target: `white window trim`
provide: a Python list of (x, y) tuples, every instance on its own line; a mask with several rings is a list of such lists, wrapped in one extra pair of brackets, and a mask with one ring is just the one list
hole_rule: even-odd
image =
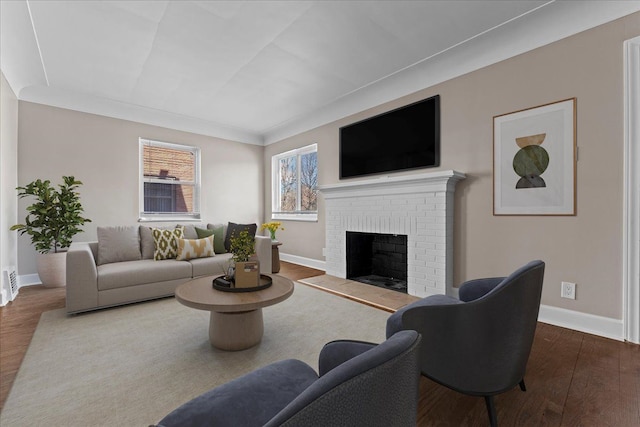
[(640, 216), (640, 191), (637, 184), (640, 178), (640, 96), (638, 95), (640, 86), (640, 37), (636, 37), (625, 42), (624, 60), (625, 64), (625, 130), (624, 153), (624, 173), (623, 252), (623, 338), (629, 342), (640, 344)]
[[(280, 212), (274, 212), (274, 208), (279, 205), (280, 195), (281, 188), (280, 188), (279, 165), (280, 159), (288, 157), (296, 156), (298, 164), (297, 169), (299, 172), (300, 168), (300, 156), (308, 153), (315, 152), (317, 153), (317, 144), (314, 143), (310, 145), (285, 152), (272, 156), (272, 210), (271, 219), (276, 220), (289, 220), (296, 221), (317, 222), (318, 218), (317, 211), (303, 213), (303, 212), (290, 213)], [(298, 184), (298, 200), (300, 200), (300, 193), (301, 189)]]
[[(200, 154), (199, 147), (152, 140), (144, 138), (139, 138), (139, 222), (187, 221), (199, 222), (201, 220), (200, 207), (201, 177)], [(144, 178), (144, 147), (145, 145), (193, 152), (195, 159), (195, 183), (191, 181), (173, 181), (177, 183), (194, 184), (194, 212), (189, 214), (165, 213), (152, 213), (144, 211), (144, 182), (150, 182), (167, 183), (167, 181), (150, 178)]]

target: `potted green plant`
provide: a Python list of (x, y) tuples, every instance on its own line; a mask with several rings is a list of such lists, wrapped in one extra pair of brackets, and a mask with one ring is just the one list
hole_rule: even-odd
[(255, 238), (249, 235), (248, 231), (244, 230), (235, 235), (232, 235), (230, 239), (230, 251), (233, 255), (232, 258), (235, 264), (234, 282), (236, 287), (254, 287), (259, 285), (259, 261), (250, 261), (251, 256), (255, 253)]
[(37, 271), (44, 286), (64, 286), (66, 282), (66, 249), (71, 245), (73, 236), (82, 231), (79, 227), (92, 220), (82, 217), (83, 209), (79, 199), (78, 187), (83, 183), (72, 176), (63, 176), (64, 183), (58, 185), (58, 189), (52, 186), (50, 181), (38, 179), (22, 187), (17, 187), (19, 198), (31, 196), (35, 198), (35, 202), (27, 207), (27, 214), (24, 224), (17, 224), (11, 227), (11, 230), (19, 231), (21, 235), (28, 234), (38, 254), (36, 260)]

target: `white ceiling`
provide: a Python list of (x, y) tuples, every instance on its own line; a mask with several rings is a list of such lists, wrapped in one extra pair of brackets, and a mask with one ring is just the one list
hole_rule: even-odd
[(268, 143), (385, 102), (639, 10), (639, 1), (226, 1), (1, 1), (0, 67), (19, 99), (258, 144)]

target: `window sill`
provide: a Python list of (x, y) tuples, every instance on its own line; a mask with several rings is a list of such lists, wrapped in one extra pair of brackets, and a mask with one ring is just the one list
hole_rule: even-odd
[(195, 216), (189, 215), (160, 215), (146, 214), (138, 217), (138, 222), (197, 222), (202, 222), (200, 215)]
[(273, 220), (299, 221), (302, 222), (318, 222), (317, 214), (292, 214), (272, 213), (271, 218)]

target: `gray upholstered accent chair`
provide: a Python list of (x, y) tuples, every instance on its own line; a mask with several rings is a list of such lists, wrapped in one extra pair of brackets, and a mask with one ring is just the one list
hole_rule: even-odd
[(324, 346), (319, 357), (319, 375), (309, 366), (302, 361), (291, 359), (270, 364), (207, 392), (186, 403), (162, 419), (158, 425), (167, 427), (214, 426), (346, 426), (416, 426), (419, 374), (418, 347), (421, 337), (414, 331), (400, 331), (379, 345), (355, 341), (334, 341)]
[(431, 296), (404, 307), (391, 315), (387, 322), (387, 337), (405, 329), (417, 330), (422, 336), (420, 362), (423, 375), (458, 392), (484, 397), (492, 426), (496, 426), (497, 422), (493, 396), (509, 390), (518, 385), (525, 392), (524, 375), (535, 332), (540, 303), (545, 264), (541, 261), (532, 261), (507, 277), (479, 279), (466, 282), (459, 288), (459, 299), (442, 295)]

